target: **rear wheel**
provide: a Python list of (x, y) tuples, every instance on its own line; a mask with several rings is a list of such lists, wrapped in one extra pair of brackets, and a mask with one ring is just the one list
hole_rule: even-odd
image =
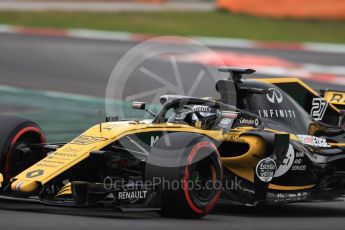
[(159, 181), (162, 194), (161, 206), (162, 208), (161, 214), (165, 216), (185, 218), (200, 218), (209, 213), (216, 203), (220, 195), (222, 188), (222, 180), (223, 178), (221, 160), (217, 149), (213, 142), (207, 138), (198, 134), (186, 133), (172, 133), (161, 138), (152, 149), (147, 161), (146, 172), (146, 179), (155, 182)]
[(44, 153), (40, 150), (33, 152), (26, 146), (29, 144), (37, 144), (46, 142), (45, 136), (39, 126), (35, 123), (27, 119), (10, 116), (5, 116), (1, 115), (0, 118), (0, 172), (3, 176), (4, 180), (3, 187), (7, 184), (10, 179), (15, 176), (21, 172), (44, 157)]

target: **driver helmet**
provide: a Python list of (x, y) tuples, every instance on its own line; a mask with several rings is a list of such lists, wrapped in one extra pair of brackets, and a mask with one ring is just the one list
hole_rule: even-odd
[(176, 111), (175, 120), (177, 122), (187, 123), (187, 124), (196, 128), (205, 129), (210, 129), (214, 126), (216, 121), (218, 117), (218, 110), (215, 108), (210, 106), (200, 105), (194, 105), (190, 106), (188, 105), (183, 108)]

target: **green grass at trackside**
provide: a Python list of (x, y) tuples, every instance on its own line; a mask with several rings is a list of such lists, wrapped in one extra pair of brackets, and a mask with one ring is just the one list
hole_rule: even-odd
[(94, 13), (64, 12), (0, 12), (0, 24), (6, 24), (39, 27), (74, 28), (84, 28), (102, 30), (125, 31), (141, 33), (156, 34), (183, 35), (181, 36), (191, 35), (221, 37), (243, 38), (259, 40), (294, 41), (305, 41), (339, 43), (345, 43), (345, 21), (290, 20), (284, 19), (279, 20), (232, 14), (221, 11), (213, 12), (134, 12), (112, 13)]

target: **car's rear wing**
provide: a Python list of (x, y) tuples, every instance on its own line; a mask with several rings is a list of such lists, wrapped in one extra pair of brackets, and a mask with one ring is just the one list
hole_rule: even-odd
[(324, 92), (324, 99), (341, 110), (345, 110), (345, 91), (340, 91), (328, 90)]

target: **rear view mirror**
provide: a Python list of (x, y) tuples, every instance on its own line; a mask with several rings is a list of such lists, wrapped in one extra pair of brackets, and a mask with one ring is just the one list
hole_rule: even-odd
[(146, 102), (139, 102), (136, 101), (132, 102), (132, 108), (134, 109), (145, 110), (146, 108)]
[(139, 102), (136, 101), (132, 102), (132, 107), (133, 109), (137, 109), (142, 110), (148, 112), (151, 116), (156, 117), (156, 114), (150, 110), (146, 108), (146, 102)]

